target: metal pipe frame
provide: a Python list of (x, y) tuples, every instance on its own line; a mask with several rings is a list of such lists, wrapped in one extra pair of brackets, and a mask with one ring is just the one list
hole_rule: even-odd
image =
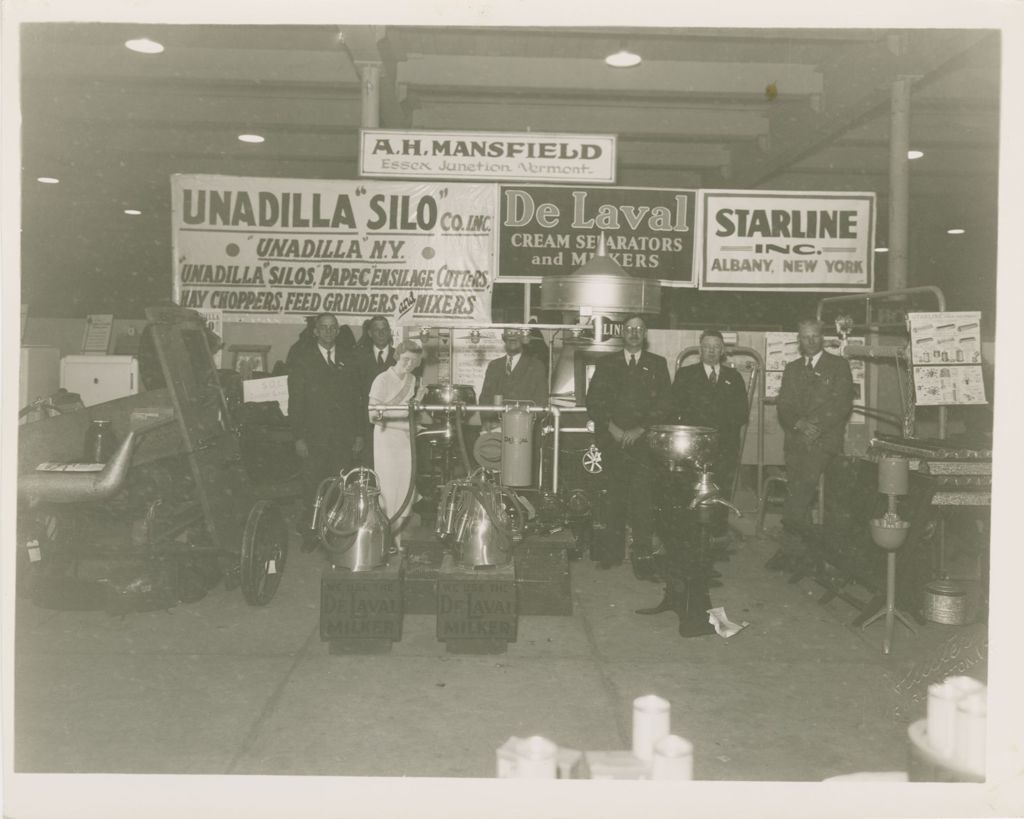
[[(550, 406), (538, 406), (516, 407), (535, 414), (551, 413), (554, 418), (552, 468), (552, 491), (557, 494), (559, 481), (558, 473), (560, 456), (561, 415), (565, 413), (586, 412), (586, 407), (561, 407), (552, 405)], [(512, 405), (480, 405), (450, 404), (440, 405), (412, 402), (411, 408), (412, 412), (454, 412), (458, 409), (464, 412), (487, 412), (504, 413)], [(368, 406), (368, 411), (382, 413), (392, 411), (410, 410), (410, 404), (374, 404)], [(576, 432), (589, 432), (588, 427), (570, 428), (563, 431)]]
[(943, 292), (936, 286), (926, 285), (913, 287), (859, 294), (848, 294), (837, 296), (824, 297), (818, 301), (816, 309), (816, 319), (822, 321), (823, 307), (827, 304), (865, 302), (865, 327), (871, 327), (871, 302), (884, 300), (895, 296), (914, 295), (928, 292), (935, 296), (937, 312), (946, 312), (946, 302)]
[[(819, 300), (816, 309), (816, 319), (821, 322), (823, 309), (826, 304), (834, 304), (842, 302), (858, 302), (863, 301), (865, 306), (865, 322), (863, 327), (870, 332), (872, 326), (871, 305), (872, 301), (881, 301), (896, 296), (914, 295), (924, 293), (932, 294), (935, 298), (937, 312), (946, 312), (946, 302), (943, 292), (939, 287), (931, 285), (920, 286), (890, 290), (864, 294), (851, 294), (839, 296), (826, 297)], [(947, 406), (938, 406), (938, 421), (939, 425), (938, 438), (944, 440), (946, 436), (947, 416)]]
[[(574, 331), (579, 332), (585, 329), (593, 329), (594, 325), (590, 324), (582, 325), (514, 323), (485, 323), (487, 324), (443, 325), (425, 325), (419, 328), (419, 335), (429, 334), (432, 330), (447, 330), (450, 334), (455, 330), (463, 331), (502, 330), (507, 329), (536, 330)], [(551, 389), (553, 344), (548, 347), (548, 389), (549, 395)], [(453, 380), (454, 356), (454, 351), (453, 347), (449, 349), (450, 355), (448, 365), (448, 380), (450, 384)]]

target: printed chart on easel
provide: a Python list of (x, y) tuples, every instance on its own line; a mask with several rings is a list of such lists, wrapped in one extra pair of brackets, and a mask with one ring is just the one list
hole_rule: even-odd
[(982, 373), (980, 312), (959, 312), (909, 313), (912, 361), (917, 405), (987, 404)]

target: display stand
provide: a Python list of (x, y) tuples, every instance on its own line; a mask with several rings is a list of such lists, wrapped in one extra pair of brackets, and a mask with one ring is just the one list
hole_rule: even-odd
[(863, 629), (881, 617), (885, 616), (885, 631), (883, 639), (883, 653), (889, 654), (891, 650), (894, 625), (896, 618), (914, 633), (914, 629), (906, 615), (895, 608), (896, 586), (896, 550), (906, 541), (910, 527), (909, 523), (900, 519), (896, 510), (896, 497), (909, 494), (909, 465), (907, 460), (902, 458), (883, 458), (879, 464), (879, 491), (887, 495), (888, 510), (882, 518), (871, 520), (869, 526), (874, 543), (886, 551), (887, 565), (885, 607), (868, 617), (862, 624)]
[(442, 563), (437, 582), (437, 639), (445, 643), (448, 653), (481, 654), (506, 653), (508, 643), (516, 641), (518, 620), (514, 564), (484, 568), (469, 568), (457, 565), (451, 555), (446, 555)]
[(402, 566), (400, 561), (394, 559), (391, 563), (376, 569), (356, 572), (328, 567), (323, 570), (321, 577), (320, 637), (322, 641), (329, 642), (329, 654), (365, 654), (390, 652), (393, 643), (401, 640), (403, 613), (402, 586)]

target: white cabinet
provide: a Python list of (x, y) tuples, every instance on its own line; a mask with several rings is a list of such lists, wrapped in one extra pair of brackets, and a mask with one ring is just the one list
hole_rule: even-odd
[(23, 408), (38, 399), (47, 397), (56, 392), (60, 385), (60, 351), (57, 347), (45, 346), (22, 346), (20, 350), (19, 389), (18, 408)]
[(61, 371), (60, 386), (71, 392), (80, 394), (84, 406), (90, 406), (138, 393), (139, 389), (138, 360), (134, 356), (118, 355), (73, 355), (64, 357), (61, 361)]

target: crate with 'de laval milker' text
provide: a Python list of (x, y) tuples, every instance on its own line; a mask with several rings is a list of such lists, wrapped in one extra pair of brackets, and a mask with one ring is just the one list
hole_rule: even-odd
[(481, 654), (506, 652), (508, 642), (516, 642), (518, 619), (514, 565), (472, 569), (458, 566), (449, 555), (445, 555), (437, 581), (437, 639), (445, 643), (447, 652)]
[(401, 564), (396, 561), (394, 565), (387, 565), (373, 570), (354, 572), (342, 569), (324, 568), (321, 578), (320, 636), (322, 641), (330, 641), (330, 653), (375, 653), (391, 651), (391, 643), (401, 641), (403, 612)]

